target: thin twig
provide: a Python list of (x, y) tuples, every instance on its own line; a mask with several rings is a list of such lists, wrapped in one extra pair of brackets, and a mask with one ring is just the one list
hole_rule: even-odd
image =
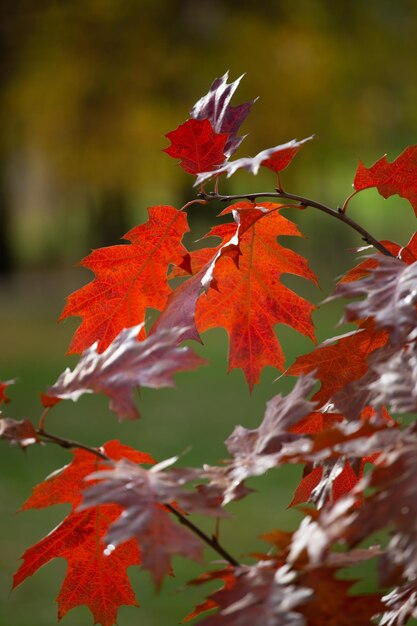
[[(180, 523), (185, 526), (196, 535), (230, 564), (236, 567), (240, 565), (238, 561), (231, 556), (228, 552), (219, 542), (215, 536), (209, 536), (170, 504), (163, 504), (171, 513), (175, 515)], [(35, 430), (40, 438), (46, 442), (54, 443), (66, 449), (77, 448), (87, 451), (105, 461), (112, 462), (111, 458), (97, 448), (88, 446), (80, 442), (63, 438), (47, 432), (42, 428)]]
[(296, 201), (301, 207), (310, 207), (315, 208), (341, 221), (359, 233), (364, 241), (373, 246), (383, 254), (387, 256), (394, 256), (385, 246), (376, 239), (364, 228), (345, 214), (342, 209), (336, 210), (324, 204), (305, 197), (289, 193), (281, 190), (273, 192), (263, 192), (238, 195), (224, 195), (213, 193), (202, 193), (198, 194), (199, 198), (209, 201), (218, 200), (216, 201), (226, 202), (238, 200), (245, 200), (253, 201), (260, 197), (281, 198)]
[(238, 561), (228, 553), (226, 549), (222, 547), (215, 536), (210, 537), (180, 512), (171, 505), (169, 504), (165, 504), (166, 508), (177, 517), (178, 521), (189, 529), (220, 555), (230, 564), (236, 568), (240, 565)]
[(203, 205), (207, 204), (207, 200), (203, 199), (195, 199), (188, 202), (184, 205), (181, 207), (180, 211), (183, 211), (189, 207), (195, 204), (203, 204)]
[(101, 452), (99, 449), (88, 446), (80, 442), (63, 438), (52, 434), (47, 432), (43, 428), (39, 428), (35, 430), (40, 438), (41, 437), (43, 441), (47, 442), (54, 443), (65, 449), (78, 448), (87, 451), (104, 460), (108, 461), (112, 460), (108, 456)]

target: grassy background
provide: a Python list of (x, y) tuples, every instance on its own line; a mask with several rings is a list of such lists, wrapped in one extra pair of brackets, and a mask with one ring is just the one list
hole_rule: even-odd
[[(197, 371), (177, 375), (177, 389), (142, 390), (139, 405), (143, 416), (140, 421), (119, 423), (109, 410), (105, 397), (84, 396), (76, 403), (64, 402), (56, 407), (48, 417), (47, 426), (51, 432), (96, 446), (116, 437), (124, 443), (148, 452), (159, 460), (185, 452), (179, 464), (188, 465), (215, 464), (227, 455), (223, 442), (238, 423), (250, 428), (259, 425), (267, 400), (277, 393), (286, 393), (291, 387), (292, 379), (277, 378), (278, 372), (267, 367), (260, 383), (250, 395), (239, 370), (227, 374), (227, 340), (225, 332), (219, 329), (204, 334), (204, 345), (196, 348), (211, 363)], [(64, 272), (22, 274), (12, 282), (2, 284), (0, 326), (3, 330), (1, 379), (18, 376), (18, 383), (10, 388), (11, 403), (4, 412), (14, 418), (29, 417), (36, 422), (41, 411), (37, 393), (53, 382), (64, 368), (75, 363), (77, 358), (64, 356), (77, 321), (56, 324), (66, 294), (82, 283), (85, 276), (81, 270), (68, 270)], [(64, 506), (15, 514), (33, 486), (50, 473), (71, 460), (71, 454), (53, 445), (29, 448), (25, 453), (3, 444), (0, 461), (3, 478), (0, 489), (3, 526), (0, 574), (0, 625), (27, 626), (29, 616), (36, 616), (36, 623), (47, 625), (55, 623), (54, 602), (66, 570), (66, 562), (58, 559), (47, 565), (9, 596), (11, 577), (24, 550), (46, 534), (59, 523), (69, 508)], [(236, 557), (267, 547), (258, 536), (275, 528), (291, 529), (296, 527), (301, 516), (295, 511), (286, 509), (301, 473), (301, 468), (293, 466), (275, 471), (248, 483), (257, 492), (246, 499), (229, 507), (233, 518), (222, 523), (221, 540)], [(159, 626), (178, 623), (211, 588), (183, 590), (187, 581), (202, 571), (198, 565), (176, 558), (174, 562), (176, 577), (165, 580), (161, 595), (155, 593), (148, 574), (133, 567), (129, 572), (141, 607), (140, 613), (130, 607), (120, 609), (119, 624), (128, 626), (139, 623), (148, 626)], [(334, 329), (342, 313), (341, 303), (331, 303), (319, 308), (314, 315), (319, 340), (345, 331), (346, 327)], [(280, 325), (277, 329), (289, 365), (297, 355), (312, 349), (311, 341)], [(325, 271), (322, 291), (288, 275), (282, 280), (317, 303), (329, 292), (330, 282)], [(68, 626), (92, 623), (87, 607), (78, 607), (64, 618)], [(353, 263), (356, 255), (340, 250), (339, 267)], [(206, 549), (206, 570), (218, 556)], [(202, 526), (210, 531), (213, 524), (201, 519)]]

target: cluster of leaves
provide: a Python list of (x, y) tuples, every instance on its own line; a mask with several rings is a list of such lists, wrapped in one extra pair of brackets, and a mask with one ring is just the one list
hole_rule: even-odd
[[(150, 207), (148, 221), (124, 235), (130, 243), (94, 250), (82, 263), (96, 274), (94, 280), (70, 296), (61, 317), (76, 316), (83, 318), (69, 349), (82, 355), (74, 371), (65, 370), (43, 396), (44, 411), (39, 426), (2, 417), (0, 436), (23, 447), (50, 442), (75, 450), (72, 462), (37, 486), (22, 508), (38, 508), (70, 502), (72, 510), (59, 526), (26, 552), (14, 580), (15, 587), (52, 558), (64, 557), (69, 567), (58, 598), (59, 618), (76, 605), (87, 604), (96, 622), (108, 626), (115, 623), (119, 605), (137, 603), (125, 571), (132, 564), (149, 570), (157, 588), (171, 571), (173, 554), (200, 561), (204, 541), (224, 559), (226, 567), (201, 575), (193, 584), (219, 579), (224, 585), (185, 618), (185, 622), (214, 609), (200, 622), (206, 626), (283, 626), (380, 623), (385, 626), (402, 626), (417, 613), (417, 428), (415, 422), (405, 426), (391, 415), (417, 411), (417, 238), (414, 234), (405, 247), (390, 241), (379, 242), (346, 215), (349, 198), (339, 211), (282, 190), (279, 176), (307, 140), (293, 141), (260, 152), (256, 157), (229, 160), (244, 138), (237, 135), (254, 102), (230, 106), (239, 80), (229, 84), (226, 73), (192, 109), (190, 119), (166, 136), (172, 141), (166, 152), (200, 183), (215, 177), (216, 190), (208, 194), (201, 186), (198, 199), (179, 210), (171, 206)], [(175, 458), (156, 463), (152, 457), (113, 440), (96, 449), (47, 433), (44, 416), (61, 399), (77, 400), (83, 393), (105, 393), (118, 419), (139, 418), (134, 396), (135, 388), (172, 386), (174, 373), (202, 366), (204, 360), (181, 343), (212, 327), (224, 327), (229, 335), (229, 369), (241, 368), (251, 389), (267, 365), (284, 370), (284, 355), (273, 328), (278, 323), (285, 324), (314, 340), (313, 306), (279, 281), (283, 274), (294, 274), (316, 284), (316, 277), (302, 256), (276, 242), (279, 235), (301, 236), (297, 226), (281, 214), (282, 207), (312, 207), (327, 212), (362, 234), (376, 249), (341, 279), (332, 297), (352, 300), (345, 308), (345, 320), (357, 326), (351, 333), (329, 339), (295, 361), (285, 373), (298, 378), (290, 394), (271, 398), (257, 429), (236, 426), (226, 441), (228, 460), (218, 466), (174, 468)], [(290, 504), (311, 503), (299, 527), (293, 534), (277, 530), (263, 537), (272, 547), (264, 554), (253, 554), (240, 564), (215, 537), (209, 537), (191, 521), (194, 513), (218, 519), (227, 516), (226, 505), (251, 493), (244, 481), (289, 463), (304, 464), (304, 474)], [(384, 158), (368, 169), (360, 162), (354, 181), (355, 193), (374, 186), (384, 198), (396, 194), (406, 198), (417, 212), (417, 147), (409, 147), (391, 164)], [(219, 238), (218, 245), (189, 252), (181, 241), (188, 228), (185, 207), (213, 199), (232, 201), (220, 214), (230, 220), (214, 226), (206, 236)], [(278, 191), (231, 198), (218, 193), (220, 177), (245, 168), (254, 174), (263, 166), (278, 174)], [(350, 595), (353, 582), (339, 579), (339, 571), (371, 559), (379, 562), (379, 588), (372, 594)], [(366, 549), (376, 530), (390, 530), (386, 544)], [(145, 326), (145, 314), (150, 307), (161, 313), (150, 329)], [(0, 400), (7, 401), (5, 391), (10, 381), (0, 384)], [(264, 197), (286, 200), (286, 204), (260, 200)]]

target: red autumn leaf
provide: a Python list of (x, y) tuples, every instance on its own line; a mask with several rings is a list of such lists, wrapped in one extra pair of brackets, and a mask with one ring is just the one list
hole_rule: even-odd
[(351, 463), (347, 460), (344, 465), (342, 472), (335, 477), (332, 487), (333, 499), (336, 501), (348, 493), (350, 493), (357, 484), (363, 475), (363, 469), (366, 462), (363, 460), (360, 465), (359, 471), (357, 474), (352, 467)]
[(379, 193), (385, 198), (397, 194), (409, 201), (417, 216), (417, 145), (407, 147), (392, 163), (388, 162), (385, 155), (369, 168), (365, 167), (362, 161), (360, 161), (354, 180), (354, 188), (358, 191), (373, 187), (376, 187)]
[[(216, 570), (205, 573), (190, 581), (187, 585), (194, 586), (198, 586), (214, 580), (222, 580), (224, 584), (221, 589), (230, 590), (236, 586), (237, 580), (233, 568), (229, 566), (221, 570)], [(218, 605), (212, 598), (207, 598), (182, 620), (181, 623), (185, 623), (194, 619), (202, 613), (218, 607)]]
[[(259, 206), (265, 211), (265, 215), (245, 231), (239, 242), (241, 252), (238, 268), (233, 260), (225, 256), (219, 259), (213, 273), (216, 289), (210, 288), (206, 294), (201, 295), (197, 304), (196, 323), (199, 331), (221, 326), (227, 330), (230, 340), (229, 369), (242, 368), (250, 388), (258, 382), (260, 374), (265, 366), (269, 366), (284, 369), (284, 356), (274, 330), (275, 324), (284, 323), (314, 340), (314, 328), (310, 317), (315, 307), (279, 282), (282, 274), (294, 274), (316, 283), (315, 275), (309, 268), (305, 259), (293, 251), (276, 243), (279, 235), (301, 236), (297, 226), (282, 216), (279, 205), (266, 202)], [(234, 233), (235, 226), (231, 224), (223, 224), (212, 229), (207, 236), (220, 236), (224, 242)], [(241, 202), (227, 208), (224, 213), (237, 210), (243, 218), (246, 211), (253, 211), (253, 203)], [(213, 254), (212, 248), (197, 252), (198, 258)]]
[(163, 310), (171, 290), (167, 280), (167, 273), (170, 263), (180, 263), (182, 257), (188, 252), (181, 243), (182, 236), (188, 231), (186, 214), (170, 206), (156, 206), (148, 209), (149, 218), (147, 222), (132, 229), (123, 237), (131, 241), (131, 245), (116, 245), (95, 250), (80, 263), (97, 274), (93, 281), (70, 295), (60, 318), (62, 320), (70, 316), (78, 316), (84, 318), (74, 336), (69, 349), (69, 353), (80, 353), (98, 341), (98, 351), (102, 352), (123, 329), (143, 323), (146, 309), (150, 307)]
[(210, 605), (220, 609), (217, 613), (206, 618), (200, 622), (201, 626), (304, 626), (304, 620), (301, 614), (301, 607), (313, 594), (312, 590), (298, 584), (296, 573), (285, 566), (277, 569), (273, 560), (265, 560), (251, 566), (242, 566), (235, 569), (235, 582), (216, 591), (209, 596)]
[[(361, 414), (361, 420), (353, 429), (343, 419), (343, 415), (314, 412), (291, 428), (291, 432), (297, 432), (311, 435), (312, 446), (303, 459), (299, 458), (307, 462), (301, 482), (297, 487), (289, 507), (305, 502), (313, 502), (321, 505), (329, 499), (334, 502), (352, 491), (364, 474), (364, 468), (367, 463), (375, 463), (384, 446), (380, 444), (380, 451), (373, 448), (367, 450), (366, 446), (370, 444), (372, 436), (380, 434), (387, 427), (391, 428), (396, 424), (384, 406), (382, 407), (381, 416), (385, 422), (374, 424), (373, 419), (376, 415), (376, 411), (370, 407), (366, 407)], [(342, 449), (345, 445), (348, 448), (346, 452)], [(324, 418), (320, 421), (320, 414)], [(365, 448), (362, 447), (365, 439)]]
[(190, 113), (192, 118), (199, 120), (208, 119), (211, 123), (213, 128), (216, 133), (228, 133), (228, 138), (225, 147), (225, 153), (228, 157), (236, 151), (244, 138), (237, 135), (237, 131), (250, 112), (255, 100), (252, 100), (237, 106), (231, 106), (230, 101), (241, 80), (242, 76), (235, 81), (229, 84), (227, 83), (228, 75), (228, 71), (220, 78), (216, 78), (213, 82), (208, 93), (199, 100), (193, 107)]
[(109, 503), (118, 503), (125, 510), (110, 528), (106, 537), (107, 543), (117, 546), (127, 539), (136, 538), (141, 546), (142, 566), (150, 571), (158, 588), (166, 575), (170, 573), (172, 555), (179, 554), (190, 559), (201, 560), (203, 550), (201, 542), (186, 528), (173, 521), (165, 506), (175, 501), (175, 509), (179, 506), (187, 511), (219, 517), (227, 516), (221, 507), (221, 500), (211, 498), (207, 492), (185, 489), (183, 485), (189, 480), (194, 480), (199, 471), (177, 470), (165, 471), (167, 462), (163, 462), (147, 470), (122, 460), (112, 470), (95, 472), (90, 478), (100, 481), (84, 493), (83, 508)]
[[(242, 237), (249, 228), (265, 215), (265, 211), (260, 206), (243, 212), (233, 211), (233, 215), (236, 225), (232, 229), (230, 224), (225, 226), (224, 239), (220, 247), (199, 250), (187, 255), (183, 264), (173, 270), (172, 277), (178, 276), (195, 271), (194, 275), (178, 286), (170, 296), (166, 307), (152, 328), (151, 334), (162, 329), (180, 325), (185, 327), (182, 339), (192, 339), (201, 341), (195, 322), (195, 317), (197, 302), (203, 290), (207, 292), (210, 286), (217, 287), (217, 283), (213, 273), (220, 257), (229, 257), (238, 267), (241, 252), (239, 246)], [(216, 230), (216, 235), (221, 236), (222, 227), (218, 226)], [(184, 271), (184, 265), (188, 267)]]
[(367, 371), (366, 359), (373, 352), (386, 344), (388, 335), (386, 331), (376, 331), (373, 323), (367, 322), (357, 331), (337, 337), (323, 345), (318, 347), (310, 353), (298, 357), (294, 363), (287, 371), (287, 375), (298, 376), (312, 371), (321, 384), (320, 389), (314, 394), (313, 399), (321, 406), (325, 405), (335, 393), (342, 389), (349, 383), (362, 377)]
[(180, 165), (186, 172), (194, 175), (211, 169), (221, 164), (225, 159), (225, 148), (228, 138), (228, 134), (224, 133), (220, 134), (214, 131), (212, 125), (208, 119), (196, 120), (198, 119), (190, 119), (176, 128), (176, 130), (169, 132), (166, 136), (171, 142), (170, 147), (163, 149), (170, 157), (181, 159)]
[(296, 154), (303, 144), (314, 138), (311, 136), (302, 140), (292, 140), (286, 143), (262, 151), (253, 157), (246, 157), (229, 162), (211, 171), (205, 170), (197, 176), (195, 186), (199, 185), (205, 181), (213, 177), (222, 174), (226, 174), (228, 178), (233, 175), (236, 171), (243, 168), (255, 175), (257, 174), (261, 166), (266, 167), (277, 173), (283, 170), (289, 165)]
[(15, 384), (16, 380), (14, 379), (10, 379), (12, 380), (4, 381), (0, 381), (0, 403), (4, 403), (7, 404), (11, 401), (9, 397), (6, 394), (6, 389), (11, 385)]
[(380, 595), (371, 593), (356, 595), (349, 593), (350, 589), (358, 581), (352, 580), (341, 580), (336, 577), (337, 569), (329, 567), (313, 568), (301, 574), (300, 579), (300, 584), (315, 591), (309, 600), (299, 608), (299, 612), (303, 614), (306, 619), (308, 626), (356, 626), (368, 626), (373, 623), (372, 617), (382, 612), (383, 607)]
[(44, 393), (40, 393), (39, 395), (41, 402), (42, 406), (46, 408), (51, 408), (60, 402), (61, 402), (61, 398), (50, 396), (49, 395)]
[[(106, 463), (89, 452), (82, 450), (75, 450), (73, 461), (59, 472), (52, 475), (34, 489), (32, 495), (22, 506), (22, 510), (32, 508), (43, 508), (54, 504), (69, 503), (73, 506), (70, 514), (52, 531), (44, 538), (25, 552), (22, 565), (14, 576), (14, 587), (19, 585), (42, 566), (55, 558), (65, 558), (68, 563), (68, 570), (57, 599), (58, 605), (58, 618), (60, 619), (72, 608), (84, 604), (90, 608), (96, 623), (108, 626), (116, 623), (118, 607), (124, 604), (137, 606), (137, 602), (126, 573), (127, 567), (140, 564), (140, 555), (137, 542), (133, 540), (125, 543), (106, 554), (103, 540), (111, 523), (120, 515), (121, 509), (116, 505), (99, 506), (92, 510), (79, 512), (75, 510), (82, 499), (82, 491), (86, 488), (85, 477)], [(121, 444), (117, 441), (110, 441), (104, 445), (102, 450), (112, 459), (127, 458), (136, 463), (154, 463), (152, 457)]]
[(18, 444), (23, 449), (32, 444), (39, 443), (38, 435), (32, 423), (26, 419), (19, 421), (9, 418), (0, 417), (0, 438), (8, 441), (12, 444)]
[[(324, 471), (324, 467), (316, 467), (311, 472), (304, 476), (297, 487), (289, 507), (299, 504), (316, 500), (312, 496), (313, 491), (317, 488), (320, 493), (324, 488), (327, 492), (329, 486), (331, 490), (331, 499), (333, 503), (350, 492), (358, 483), (363, 474), (363, 468), (365, 461), (361, 463), (359, 474), (356, 474), (349, 461), (345, 461), (342, 471), (336, 474), (331, 480), (331, 485), (326, 484), (329, 478), (323, 475)], [(319, 488), (323, 478), (323, 483), (323, 488)]]
[(60, 525), (23, 555), (24, 563), (14, 577), (14, 588), (44, 565), (54, 558), (65, 558), (69, 564), (64, 582), (57, 598), (59, 620), (71, 609), (80, 605), (87, 605), (94, 617), (94, 623), (110, 626), (116, 623), (118, 607), (122, 605), (138, 606), (134, 593), (126, 574), (126, 569), (131, 566), (140, 564), (140, 556), (138, 544), (133, 540), (120, 546), (117, 550), (108, 555), (104, 553), (105, 546), (100, 543), (110, 524), (119, 514), (118, 507), (106, 506), (98, 510), (70, 514)]
[(323, 411), (314, 411), (291, 427), (290, 432), (304, 434), (315, 434), (332, 427), (336, 423), (342, 420), (343, 416), (337, 413), (330, 413)]
[[(356, 281), (368, 275), (370, 270), (377, 267), (377, 261), (372, 258), (366, 258), (356, 266), (351, 269), (339, 280), (337, 284), (341, 284)], [(393, 255), (397, 256), (401, 250), (405, 250), (405, 248), (401, 248), (398, 244), (387, 240), (380, 241)], [(367, 246), (358, 250), (360, 252), (367, 251), (371, 252), (375, 251), (373, 246)]]
[[(380, 242), (395, 256), (407, 264), (411, 264), (417, 261), (417, 233), (414, 233), (406, 246), (402, 247), (395, 243), (390, 241), (384, 240)], [(339, 280), (338, 284), (359, 280), (369, 274), (370, 270), (375, 269), (378, 264), (375, 258), (366, 258), (366, 259), (350, 270)], [(373, 246), (368, 246), (367, 250), (374, 251)], [(362, 248), (360, 251), (364, 250), (366, 248)]]
[(184, 328), (173, 327), (162, 329), (141, 341), (137, 339), (140, 332), (140, 326), (135, 326), (121, 331), (103, 353), (99, 354), (95, 345), (85, 351), (77, 365), (72, 372), (68, 368), (61, 374), (56, 382), (47, 392), (52, 396), (77, 401), (80, 396), (86, 393), (103, 393), (110, 398), (110, 408), (122, 419), (135, 419), (140, 416), (135, 404), (134, 391), (141, 386), (156, 388), (174, 386), (173, 375), (178, 372), (195, 369), (207, 362), (187, 347), (179, 347), (179, 342), (184, 334)]
[(316, 467), (310, 472), (304, 476), (298, 485), (295, 491), (293, 498), (288, 506), (291, 507), (295, 506), (299, 504), (309, 502), (311, 494), (314, 488), (319, 484), (323, 474), (323, 467)]

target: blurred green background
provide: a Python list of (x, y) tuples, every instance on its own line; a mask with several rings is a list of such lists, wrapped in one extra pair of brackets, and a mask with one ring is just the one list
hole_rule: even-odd
[[(116, 242), (128, 229), (146, 219), (146, 206), (168, 203), (179, 207), (194, 196), (192, 181), (162, 150), (168, 143), (164, 135), (186, 119), (193, 103), (206, 93), (213, 79), (229, 69), (232, 80), (246, 71), (234, 104), (260, 96), (242, 130), (249, 134), (236, 156), (252, 155), (265, 148), (314, 133), (318, 138), (304, 147), (282, 179), (286, 189), (338, 206), (349, 193), (359, 158), (369, 165), (386, 152), (392, 161), (406, 146), (417, 142), (417, 4), (412, 0), (269, 0), (263, 3), (246, 0), (6, 0), (1, 13), (0, 64), (2, 132), (0, 142), (0, 305), (1, 350), (0, 379), (18, 378), (5, 413), (13, 417), (40, 417), (38, 394), (75, 360), (64, 355), (77, 321), (56, 325), (66, 295), (91, 278), (86, 271), (73, 266), (93, 248)], [(250, 397), (240, 371), (226, 376), (227, 341), (224, 331), (207, 332), (201, 352), (211, 363), (200, 371), (177, 376), (177, 390), (142, 391), (140, 423), (118, 424), (103, 398), (83, 397), (77, 404), (63, 403), (48, 418), (49, 430), (96, 446), (113, 437), (151, 453), (159, 460), (191, 448), (180, 461), (185, 464), (215, 463), (226, 455), (223, 442), (237, 423), (256, 428), (269, 398), (290, 388), (291, 380), (276, 380), (278, 373), (269, 369)], [(52, 447), (21, 452), (2, 444), (1, 465), (3, 476), (0, 487), (3, 527), (0, 566), (0, 625), (55, 624), (55, 601), (66, 566), (64, 560), (51, 563), (9, 596), (11, 578), (21, 553), (63, 519), (64, 508), (14, 514), (35, 483), (71, 459), (69, 453)], [(259, 492), (230, 508), (236, 518), (222, 525), (221, 538), (234, 554), (240, 555), (263, 547), (256, 535), (276, 527), (293, 528), (299, 519), (297, 512), (285, 510), (301, 468), (290, 468), (251, 483)], [(296, 244), (319, 275), (322, 290), (313, 290), (297, 279), (283, 279), (301, 294), (319, 303), (329, 292), (337, 276), (353, 264), (357, 254), (347, 250), (362, 243), (341, 224), (311, 209), (287, 214), (298, 221), (308, 238)], [(176, 560), (177, 577), (166, 581), (161, 595), (155, 595), (147, 574), (131, 571), (141, 609), (121, 608), (118, 622), (123, 625), (159, 626), (178, 623), (207, 590), (180, 591), (201, 568)], [(349, 211), (375, 236), (405, 243), (414, 229), (412, 207), (397, 197), (385, 201), (372, 189), (352, 201)], [(222, 184), (221, 191), (233, 193), (273, 188), (275, 180), (269, 172), (254, 179), (242, 172)], [(341, 314), (340, 306), (332, 303), (315, 313), (319, 340), (331, 335)], [(278, 331), (290, 363), (296, 355), (312, 348), (308, 341), (282, 326)], [(196, 207), (189, 210), (194, 240), (207, 229), (219, 207)], [(93, 623), (87, 608), (80, 607), (63, 618), (68, 626)], [(217, 557), (207, 551), (207, 563)]]

